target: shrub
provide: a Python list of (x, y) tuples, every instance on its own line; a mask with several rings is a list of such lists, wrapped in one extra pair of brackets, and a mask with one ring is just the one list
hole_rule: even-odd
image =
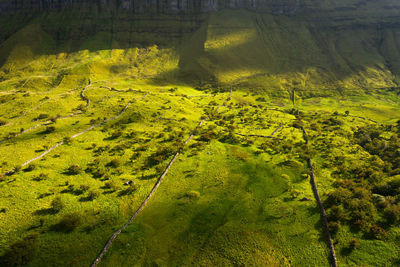
[(92, 190), (90, 191), (89, 191), (88, 195), (88, 199), (93, 200), (97, 198), (101, 195), (100, 191), (96, 190)]
[(21, 171), (22, 167), (21, 165), (18, 165), (14, 167), (13, 173), (17, 173)]
[(65, 232), (70, 232), (72, 231), (79, 226), (80, 222), (81, 222), (79, 214), (75, 213), (71, 213), (64, 216), (59, 222), (59, 223), (54, 226), (53, 229), (58, 231)]
[(116, 158), (116, 159), (111, 160), (107, 165), (108, 166), (114, 168), (116, 168), (120, 166), (121, 164), (121, 160)]
[(24, 169), (25, 172), (29, 172), (35, 170), (36, 169), (36, 165), (34, 164), (30, 164), (27, 166), (28, 167)]
[(69, 145), (72, 143), (72, 138), (70, 137), (64, 137), (63, 139), (63, 143)]
[(337, 233), (340, 228), (341, 224), (340, 226), (340, 222), (338, 222), (332, 221), (328, 223), (328, 227), (331, 234), (333, 235)]
[(2, 120), (0, 120), (0, 126), (2, 126), (6, 124), (6, 121)]
[(81, 171), (81, 167), (78, 165), (71, 165), (67, 170), (68, 174), (75, 175), (79, 174)]
[(373, 238), (380, 239), (380, 240), (385, 239), (387, 234), (385, 230), (382, 228), (376, 225), (372, 225), (369, 231), (369, 235)]
[(56, 198), (55, 197), (51, 203), (51, 207), (52, 211), (56, 212), (56, 213), (60, 211), (61, 211), (61, 210), (64, 206), (64, 205), (60, 197), (58, 195)]
[(186, 193), (185, 196), (187, 198), (194, 200), (200, 198), (200, 193), (197, 191), (190, 191)]
[(16, 242), (10, 246), (0, 260), (0, 266), (25, 266), (33, 259), (35, 254), (37, 250), (36, 240), (39, 234), (35, 233), (30, 234), (22, 240)]
[(349, 248), (353, 249), (358, 248), (360, 244), (358, 239), (354, 238), (351, 238), (353, 239), (350, 239), (349, 244)]
[(115, 191), (119, 189), (119, 186), (113, 181), (109, 181), (105, 183), (105, 188), (109, 189), (113, 191)]
[(55, 127), (53, 126), (47, 126), (45, 131), (43, 132), (46, 134), (47, 134), (51, 133), (55, 131)]
[(123, 133), (122, 131), (116, 131), (114, 132), (113, 132), (110, 138), (113, 139), (115, 139), (120, 137), (124, 134)]
[(80, 185), (79, 189), (80, 189), (81, 192), (85, 192), (89, 190), (90, 188), (90, 186), (86, 185)]
[(40, 114), (36, 119), (36, 120), (40, 120), (48, 118), (50, 116), (47, 114)]
[(42, 173), (41, 173), (35, 178), (33, 179), (36, 181), (40, 181), (44, 180), (48, 178), (48, 174)]
[(352, 193), (350, 190), (340, 187), (335, 190), (329, 193), (325, 203), (328, 207), (335, 205), (339, 205), (352, 197)]
[(397, 221), (399, 220), (400, 214), (400, 209), (398, 205), (390, 205), (384, 209), (384, 216), (386, 220), (389, 224), (393, 224)]

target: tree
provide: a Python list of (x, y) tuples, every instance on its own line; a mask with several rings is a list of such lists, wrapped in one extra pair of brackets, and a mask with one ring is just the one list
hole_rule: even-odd
[(351, 113), (347, 110), (345, 112), (346, 117), (347, 116)]

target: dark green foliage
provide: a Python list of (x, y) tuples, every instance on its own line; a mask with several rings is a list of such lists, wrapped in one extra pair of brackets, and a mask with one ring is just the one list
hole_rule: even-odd
[(114, 181), (110, 181), (106, 182), (104, 187), (107, 189), (110, 189), (112, 191), (116, 191), (120, 188), (119, 187)]
[(41, 172), (38, 176), (33, 179), (33, 180), (37, 181), (41, 181), (46, 179), (48, 178), (48, 174), (42, 173)]
[(63, 139), (63, 143), (69, 145), (72, 143), (72, 138), (68, 137), (64, 137)]
[(54, 132), (56, 128), (53, 126), (47, 126), (44, 132), (42, 133), (48, 134)]
[(83, 185), (83, 184), (79, 186), (79, 190), (83, 193), (89, 190), (90, 188), (91, 187), (87, 185)]
[(52, 211), (56, 213), (60, 211), (61, 211), (61, 210), (64, 206), (64, 205), (60, 197), (58, 195), (56, 198), (55, 197), (51, 203), (51, 207)]
[(349, 248), (351, 249), (355, 249), (359, 247), (360, 243), (358, 239), (356, 238), (352, 238), (351, 240), (350, 238), (349, 244)]
[(331, 234), (334, 235), (337, 233), (340, 228), (340, 226), (341, 226), (339, 222), (334, 221), (330, 221), (328, 224), (328, 227)]
[(71, 175), (76, 175), (80, 173), (81, 171), (81, 167), (78, 165), (72, 165), (67, 169), (67, 173)]
[(14, 167), (13, 173), (17, 173), (21, 171), (22, 167), (21, 165), (18, 165)]
[(24, 169), (25, 172), (29, 172), (35, 170), (36, 169), (36, 165), (34, 164), (29, 164), (27, 168)]
[(120, 159), (116, 158), (112, 160), (106, 165), (109, 167), (116, 168), (120, 167), (122, 163)]
[(36, 239), (40, 236), (36, 233), (30, 234), (22, 240), (18, 241), (13, 244), (7, 249), (5, 253), (0, 259), (0, 266), (23, 266), (29, 263), (33, 259), (35, 254), (37, 251)]
[(137, 191), (139, 187), (138, 186), (135, 182), (133, 182), (129, 184), (126, 188), (127, 189), (122, 190), (119, 194), (119, 196), (128, 195), (130, 195)]
[(388, 205), (384, 210), (384, 216), (388, 224), (394, 224), (399, 221), (400, 215), (400, 209), (399, 204), (395, 205)]
[(76, 213), (70, 213), (72, 214), (67, 214), (63, 216), (59, 223), (53, 226), (52, 229), (56, 231), (62, 232), (66, 232), (67, 233), (72, 231), (79, 226), (81, 222), (80, 215)]
[(88, 197), (89, 200), (93, 200), (97, 198), (101, 195), (101, 192), (97, 190), (91, 190), (90, 192), (89, 190)]
[(146, 159), (145, 166), (148, 167), (153, 167), (159, 164), (168, 158), (172, 156), (175, 152), (177, 148), (174, 149), (172, 146), (168, 146), (164, 147), (161, 147), (154, 153)]
[(34, 119), (37, 120), (47, 119), (49, 116), (48, 114), (40, 114), (39, 116)]

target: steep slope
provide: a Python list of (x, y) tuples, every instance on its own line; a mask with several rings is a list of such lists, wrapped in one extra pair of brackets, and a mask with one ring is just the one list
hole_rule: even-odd
[[(167, 81), (184, 82), (194, 85), (215, 84), (219, 86), (230, 86), (276, 92), (293, 88), (315, 94), (348, 93), (358, 93), (359, 89), (390, 88), (398, 86), (400, 71), (399, 53), (400, 49), (399, 24), (394, 16), (379, 17), (369, 14), (372, 3), (366, 7), (362, 6), (357, 12), (352, 9), (342, 11), (333, 9), (326, 11), (325, 16), (315, 13), (294, 16), (276, 15), (231, 9), (191, 16), (187, 15), (130, 15), (126, 13), (104, 13), (67, 11), (59, 13), (46, 13), (36, 16), (22, 29), (1, 44), (0, 62), (7, 63), (2, 65), (3, 70), (15, 60), (20, 65), (26, 60), (45, 55), (56, 55), (62, 53), (109, 51), (111, 58), (114, 50), (121, 49), (126, 53), (130, 49), (148, 49), (154, 45), (162, 50), (167, 49), (171, 53), (175, 66), (160, 76), (160, 72), (144, 76), (159, 83)], [(146, 65), (164, 69), (156, 56), (146, 61)], [(131, 60), (123, 69), (117, 67), (120, 73), (134, 67), (135, 62)]]

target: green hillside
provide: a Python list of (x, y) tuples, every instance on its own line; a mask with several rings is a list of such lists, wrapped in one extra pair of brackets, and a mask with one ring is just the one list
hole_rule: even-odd
[[(376, 3), (370, 0), (356, 24), (357, 13), (353, 10), (337, 10), (343, 1), (322, 1), (326, 16), (311, 12), (290, 16), (229, 9), (192, 16), (170, 15), (134, 16), (114, 10), (102, 13), (90, 9), (36, 14), (29, 17), (1, 18), (0, 51), (0, 266), (87, 266), (92, 264), (112, 235), (132, 217), (159, 181), (159, 186), (145, 206), (115, 240), (98, 266), (331, 266), (333, 261), (326, 230), (331, 234), (338, 266), (399, 266), (400, 200), (400, 26), (390, 17), (371, 15)], [(312, 183), (314, 177), (326, 215), (326, 226)]]

